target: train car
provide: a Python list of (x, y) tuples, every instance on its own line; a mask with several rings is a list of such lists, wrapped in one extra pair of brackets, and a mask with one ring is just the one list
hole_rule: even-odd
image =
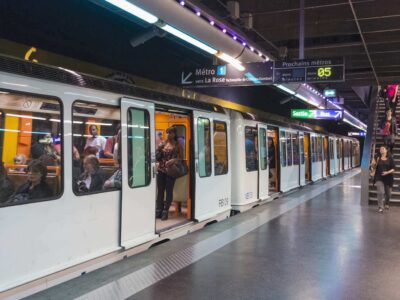
[[(281, 124), (246, 113), (229, 110), (215, 104), (197, 101), (143, 89), (127, 84), (80, 74), (66, 69), (49, 67), (9, 58), (0, 57), (0, 174), (3, 181), (0, 196), (0, 238), (3, 242), (0, 252), (0, 270), (8, 270), (0, 273), (0, 292), (102, 257), (113, 257), (137, 248), (144, 250), (154, 244), (185, 234), (193, 229), (229, 217), (232, 209), (243, 211), (261, 202), (271, 200), (280, 192), (287, 191), (323, 178), (324, 137), (328, 134), (308, 131), (298, 125)], [(167, 214), (167, 220), (156, 219), (156, 197), (163, 184), (157, 171), (158, 151), (172, 128), (174, 128), (176, 146), (182, 149), (182, 159), (188, 167), (188, 172), (173, 182), (173, 202), (163, 204)], [(351, 161), (337, 156), (344, 166), (351, 167)], [(354, 150), (352, 161), (356, 162), (358, 153)], [(90, 268), (85, 264), (80, 271)]]

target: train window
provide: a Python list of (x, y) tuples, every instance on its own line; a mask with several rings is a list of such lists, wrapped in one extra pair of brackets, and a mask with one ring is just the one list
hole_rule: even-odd
[(255, 127), (250, 127), (246, 126), (245, 129), (245, 142), (246, 164), (246, 170), (249, 172), (258, 170), (258, 137), (257, 128)]
[(63, 143), (62, 132), (62, 115), (60, 101), (43, 96), (36, 96), (10, 91), (0, 91), (0, 152), (1, 156), (0, 171), (0, 206), (7, 206), (32, 203), (54, 199), (62, 194), (62, 148)]
[(334, 159), (334, 141), (330, 139), (329, 140), (329, 147), (330, 159)]
[(228, 156), (227, 133), (227, 126), (225, 122), (217, 121), (213, 121), (214, 138), (213, 136), (214, 142), (214, 174), (219, 175), (228, 174)]
[(292, 135), (293, 151), (293, 164), (295, 165), (299, 165), (299, 142), (297, 134), (293, 133)]
[(267, 136), (266, 129), (262, 128), (260, 128), (260, 134), (259, 139), (260, 139), (259, 143), (260, 151), (260, 169), (262, 170), (266, 170), (267, 168), (267, 163), (268, 159), (267, 154)]
[(211, 176), (212, 171), (211, 160), (211, 139), (210, 124), (210, 120), (205, 118), (198, 118), (197, 123), (198, 145), (199, 177), (207, 177)]
[(281, 153), (281, 163), (282, 167), (285, 167), (287, 164), (287, 160), (286, 137), (286, 133), (285, 131), (281, 131), (280, 133), (281, 149), (280, 147)]
[(128, 111), (128, 132), (127, 136), (128, 160), (128, 182), (130, 187), (133, 188), (141, 187), (149, 185), (151, 180), (150, 139), (150, 116), (148, 111), (134, 108), (130, 108)]
[(118, 146), (119, 141), (120, 117), (120, 111), (118, 107), (99, 104), (81, 101), (74, 101), (72, 108), (72, 131), (73, 135), (72, 162), (72, 172), (73, 190), (76, 195), (82, 195), (91, 193), (121, 189), (122, 179), (122, 173), (120, 167), (120, 150)]
[(300, 150), (300, 158), (301, 162), (299, 163), (304, 164), (305, 162), (304, 147), (304, 138), (302, 135), (300, 138), (299, 152)]
[(315, 162), (315, 139), (312, 135), (311, 140), (311, 161), (314, 162)]
[(341, 158), (340, 157), (340, 147), (339, 140), (336, 140), (336, 145), (337, 155), (337, 159)]
[(292, 166), (293, 162), (292, 143), (292, 134), (287, 132), (286, 131), (286, 135), (287, 151), (287, 164), (288, 166)]

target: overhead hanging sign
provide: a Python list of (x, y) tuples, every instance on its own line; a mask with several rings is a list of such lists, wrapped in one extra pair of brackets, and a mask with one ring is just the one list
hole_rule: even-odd
[(186, 86), (204, 87), (219, 86), (243, 86), (262, 85), (273, 84), (273, 62), (264, 62), (262, 63), (254, 63), (242, 64), (246, 67), (244, 71), (239, 71), (231, 65), (222, 65), (189, 69), (182, 71), (181, 76), (181, 85)]
[(274, 65), (274, 83), (300, 83), (327, 82), (342, 82), (345, 80), (344, 71), (344, 58), (325, 58), (323, 59), (300, 60), (284, 61), (276, 61)]
[(292, 109), (291, 112), (291, 116), (292, 118), (305, 119), (318, 119), (335, 120), (339, 120), (343, 119), (343, 110), (323, 109)]
[(366, 132), (348, 132), (348, 136), (364, 137), (366, 136)]
[(327, 82), (344, 81), (344, 62), (343, 58), (328, 58), (324, 59), (286, 61), (243, 63), (244, 71), (239, 71), (230, 64), (186, 69), (181, 72), (180, 81), (181, 86), (196, 87), (242, 86), (266, 85), (284, 83)]
[(336, 90), (334, 89), (324, 89), (324, 91), (323, 92), (325, 97), (331, 98), (336, 97)]

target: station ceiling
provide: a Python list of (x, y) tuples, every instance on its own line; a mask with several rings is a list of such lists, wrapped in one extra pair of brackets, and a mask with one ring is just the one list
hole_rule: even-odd
[[(50, 1), (46, 0), (27, 1), (23, 0), (0, 0), (0, 39), (5, 39), (121, 71), (170, 84), (177, 85), (179, 71), (188, 66), (206, 66), (213, 63), (212, 57), (170, 36), (155, 37), (135, 47), (131, 47), (130, 40), (139, 37), (151, 28), (147, 25), (139, 22), (133, 17), (122, 17), (89, 1), (71, 0)], [(343, 0), (306, 0), (305, 25), (305, 58), (316, 58), (344, 56), (346, 61), (346, 82), (330, 86), (338, 89), (339, 95), (345, 98), (345, 107), (365, 122), (368, 114), (367, 92), (372, 85), (400, 82), (400, 7), (397, 0), (352, 0), (354, 8), (371, 60), (371, 64), (356, 24), (354, 15), (348, 1)], [(253, 15), (253, 29), (246, 29), (242, 20), (230, 19), (225, 0), (194, 0), (190, 2), (198, 5), (250, 38), (276, 58), (280, 58), (287, 48), (287, 58), (298, 58), (299, 10), (299, 0), (266, 1), (262, 0), (239, 0), (241, 13), (247, 12)], [(256, 108), (267, 109), (271, 106), (262, 95), (271, 94), (284, 116), (290, 108), (305, 106), (270, 87), (243, 88), (237, 95), (242, 95), (247, 90), (257, 102)], [(223, 98), (225, 94), (214, 90), (210, 94), (217, 94)], [(321, 84), (318, 88), (322, 91), (326, 86)]]

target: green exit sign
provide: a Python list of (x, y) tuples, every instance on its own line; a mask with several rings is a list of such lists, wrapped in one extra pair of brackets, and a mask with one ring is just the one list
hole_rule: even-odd
[(292, 109), (291, 112), (291, 117), (294, 118), (308, 119), (312, 119), (315, 118), (315, 110), (305, 109)]
[(325, 89), (324, 92), (324, 96), (327, 97), (336, 97), (336, 90), (334, 89)]

